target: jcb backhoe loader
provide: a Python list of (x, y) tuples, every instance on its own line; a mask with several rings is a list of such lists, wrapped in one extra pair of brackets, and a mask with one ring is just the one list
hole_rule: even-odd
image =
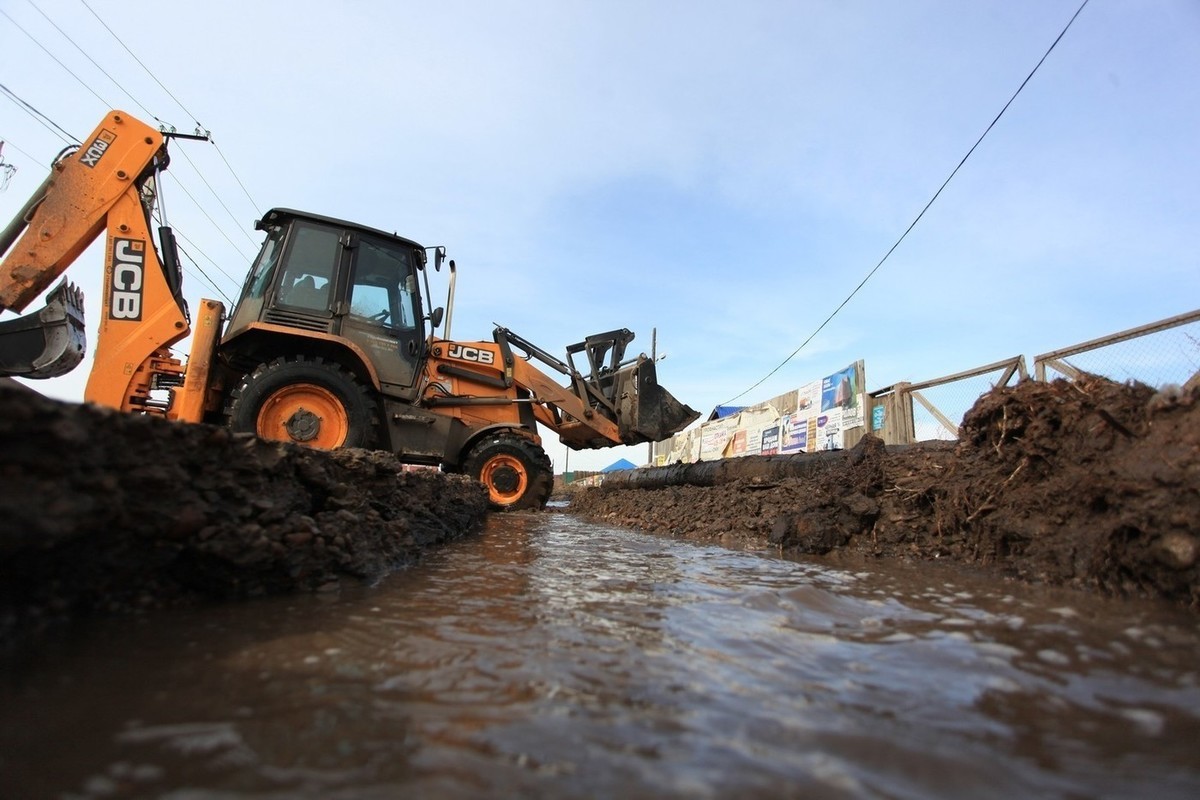
[[(157, 249), (149, 231), (171, 136), (116, 110), (108, 115), (79, 149), (58, 157), (45, 183), (0, 236), (0, 310), (21, 311), (62, 273), (105, 228), (107, 232), (101, 324), (84, 400), (136, 413), (155, 414), (174, 420), (223, 424), (239, 432), (321, 448), (364, 447), (391, 450), (404, 462), (468, 473), (487, 485), (494, 508), (541, 508), (550, 494), (553, 474), (535, 425), (544, 424), (573, 450), (658, 441), (683, 428), (699, 415), (657, 384), (655, 362), (644, 355), (624, 359), (633, 334), (623, 329), (593, 336), (569, 347), (564, 362), (505, 328), (496, 327), (491, 341), (460, 342), (449, 338), (456, 268), (450, 260), (447, 305), (427, 311), (429, 251), (437, 271), (446, 263), (444, 247), (428, 248), (396, 235), (346, 221), (282, 208), (271, 210), (256, 224), (267, 236), (230, 314), (219, 301), (202, 299), (193, 321), (186, 305), (173, 233), (162, 226)], [(0, 374), (38, 378), (58, 376), (78, 365), (84, 352), (81, 294), (64, 280), (49, 296), (42, 311), (0, 324)], [(174, 357), (169, 347), (192, 334), (187, 364)], [(566, 377), (564, 387), (532, 364), (535, 360)], [(588, 360), (583, 373), (573, 363), (579, 353)]]

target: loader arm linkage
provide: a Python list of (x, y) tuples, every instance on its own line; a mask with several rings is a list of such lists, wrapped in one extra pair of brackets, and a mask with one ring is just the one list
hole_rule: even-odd
[[(593, 335), (567, 348), (567, 361), (561, 360), (507, 328), (496, 327), (493, 336), (516, 385), (530, 392), (535, 402), (535, 414), (540, 422), (559, 434), (563, 443), (576, 449), (661, 441), (691, 423), (699, 414), (681, 403), (658, 384), (654, 361), (643, 354), (623, 362), (625, 349), (636, 335), (625, 328)], [(562, 387), (531, 363), (534, 359), (566, 377), (569, 385)], [(575, 368), (573, 356), (582, 352), (587, 356), (589, 372), (585, 375)], [(524, 357), (514, 358), (513, 348), (523, 351)]]

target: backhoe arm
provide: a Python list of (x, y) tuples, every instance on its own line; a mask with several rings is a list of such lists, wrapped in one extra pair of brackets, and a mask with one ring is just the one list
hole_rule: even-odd
[(163, 134), (121, 112), (111, 112), (101, 123), (86, 143), (75, 152), (61, 158), (53, 165), (51, 174), (0, 237), (0, 249), (4, 254), (0, 267), (0, 310), (21, 311), (67, 269), (96, 238), (104, 227), (110, 211), (128, 193), (137, 199), (137, 186), (163, 146)]
[[(59, 159), (37, 193), (0, 236), (0, 309), (21, 310), (63, 273), (103, 230), (107, 229), (101, 318), (94, 362), (84, 399), (124, 410), (161, 411), (150, 399), (151, 389), (170, 388), (182, 381), (183, 369), (166, 349), (190, 333), (173, 246), (167, 243), (168, 268), (160, 260), (151, 236), (148, 207), (155, 171), (166, 168), (167, 158), (163, 134), (123, 112), (111, 111), (79, 149)], [(65, 355), (53, 369), (23, 370), (31, 350), (30, 336), (39, 330), (25, 318), (0, 324), (0, 373), (47, 377), (64, 372)], [(7, 356), (3, 325), (20, 329), (25, 355)], [(55, 361), (55, 348), (47, 328), (40, 360)], [(78, 308), (79, 348), (82, 356), (82, 308)]]

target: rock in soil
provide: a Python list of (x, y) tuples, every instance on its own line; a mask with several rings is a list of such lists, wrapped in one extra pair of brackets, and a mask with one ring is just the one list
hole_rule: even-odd
[(1154, 389), (1087, 376), (1077, 381), (1026, 382), (985, 393), (964, 417), (958, 443), (937, 442), (891, 448), (869, 435), (851, 452), (789, 457), (808, 461), (806, 469), (775, 470), (776, 479), (750, 456), (744, 476), (727, 468), (724, 482), (711, 486), (679, 485), (650, 488), (602, 487), (575, 494), (570, 509), (586, 516), (688, 539), (778, 547), (787, 552), (818, 555), (859, 554), (873, 557), (947, 560), (986, 567), (1022, 580), (1092, 590), (1107, 595), (1159, 598), (1200, 611), (1200, 387)]
[(0, 384), (0, 642), (50, 620), (87, 612), (106, 612), (209, 598), (228, 599), (287, 592), (330, 590), (345, 578), (369, 582), (416, 559), (423, 549), (468, 534), (481, 524), (487, 512), (487, 491), (477, 481), (433, 471), (405, 471), (390, 453), (352, 449), (326, 452), (229, 433), (225, 428), (180, 423), (51, 400), (10, 384)]

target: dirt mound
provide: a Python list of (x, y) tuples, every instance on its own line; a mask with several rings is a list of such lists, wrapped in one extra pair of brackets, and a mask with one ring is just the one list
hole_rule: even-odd
[(792, 456), (807, 463), (778, 478), (764, 477), (762, 468), (747, 464), (747, 477), (705, 487), (686, 485), (657, 488), (600, 488), (579, 494), (570, 506), (578, 513), (681, 537), (775, 545), (796, 552), (818, 554), (851, 552), (883, 557), (938, 558), (991, 567), (1021, 579), (1089, 589), (1111, 595), (1156, 597), (1200, 609), (1200, 390), (1171, 388), (1159, 392), (1140, 384), (1122, 384), (1087, 376), (1079, 381), (1027, 382), (986, 393), (964, 417), (959, 443), (935, 443), (891, 449), (874, 437), (835, 457)]
[(232, 434), (220, 427), (182, 424), (53, 401), (11, 385), (0, 385), (0, 640), (43, 619), (84, 611), (104, 611), (201, 598), (238, 598), (273, 593), (334, 588), (342, 577), (370, 581), (415, 559), (424, 548), (466, 534), (482, 522), (487, 510), (487, 491), (477, 482), (432, 471), (405, 472), (390, 454), (360, 450), (323, 452)]

